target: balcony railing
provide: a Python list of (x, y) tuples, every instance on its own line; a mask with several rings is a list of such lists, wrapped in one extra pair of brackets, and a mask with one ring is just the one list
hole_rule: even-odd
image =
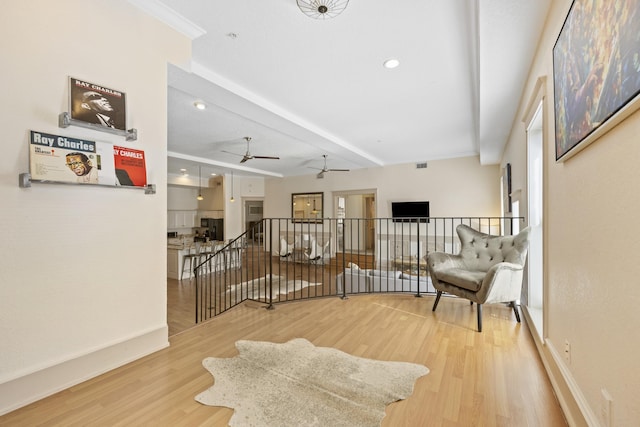
[(433, 292), (427, 268), (426, 257), (432, 251), (458, 253), (460, 246), (455, 229), (458, 224), (466, 224), (482, 232), (496, 235), (517, 233), (522, 225), (523, 218), (499, 217), (431, 217), (405, 219), (401, 222), (388, 218), (363, 219), (359, 218), (327, 218), (310, 222), (293, 222), (291, 218), (275, 218), (263, 219), (237, 238), (230, 241), (219, 250), (204, 257), (194, 271), (196, 283), (196, 323), (218, 315), (247, 300), (260, 302), (270, 309), (277, 303), (311, 298), (337, 296), (345, 298), (352, 294), (386, 292), (420, 295)]

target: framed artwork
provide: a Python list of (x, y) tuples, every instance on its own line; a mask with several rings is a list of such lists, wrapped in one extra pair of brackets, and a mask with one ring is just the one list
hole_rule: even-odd
[(627, 0), (595, 2), (591, 0), (574, 0), (553, 49), (553, 65), (556, 161), (564, 160), (572, 156), (612, 128), (622, 120), (640, 107), (640, 54), (640, 0)]
[(88, 82), (70, 77), (70, 111), (71, 119), (83, 122), (97, 129), (114, 129), (126, 131), (126, 97), (125, 93), (97, 84)]
[(323, 197), (324, 193), (320, 192), (316, 193), (293, 193), (291, 197), (291, 216), (293, 222), (308, 223), (321, 223), (323, 216)]

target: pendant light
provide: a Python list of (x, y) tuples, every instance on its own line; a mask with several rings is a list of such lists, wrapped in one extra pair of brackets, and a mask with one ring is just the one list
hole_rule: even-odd
[(233, 169), (231, 172), (231, 195), (230, 202), (235, 202), (234, 195), (233, 197), (234, 191), (234, 180)]
[(199, 190), (197, 198), (198, 201), (202, 201), (204, 198), (201, 193), (201, 168), (199, 165)]

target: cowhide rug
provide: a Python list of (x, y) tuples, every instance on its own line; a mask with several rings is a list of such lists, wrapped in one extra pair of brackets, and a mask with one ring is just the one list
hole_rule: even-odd
[(385, 414), (385, 405), (406, 398), (412, 393), (415, 381), (430, 372), (425, 366), (406, 362), (379, 361), (357, 357), (332, 348), (316, 347), (307, 340), (299, 338), (282, 344), (241, 340), (235, 343), (240, 355), (230, 358), (205, 358), (202, 365), (214, 376), (214, 386), (196, 396), (197, 401), (206, 405), (232, 408), (235, 412), (228, 424), (233, 427), (250, 426), (296, 426), (355, 426), (379, 426)]
[(270, 293), (270, 285), (272, 288), (272, 297), (276, 298), (280, 295), (286, 295), (291, 292), (300, 291), (308, 287), (320, 285), (323, 283), (313, 283), (302, 279), (288, 280), (281, 276), (275, 275), (268, 275), (256, 279), (229, 286), (226, 292), (231, 299), (236, 299), (239, 301), (250, 299), (263, 300), (268, 298)]

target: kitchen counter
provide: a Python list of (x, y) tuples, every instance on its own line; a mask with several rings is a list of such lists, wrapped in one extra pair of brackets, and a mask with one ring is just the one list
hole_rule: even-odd
[(167, 247), (168, 249), (181, 250), (190, 248), (192, 246), (189, 244), (168, 244)]
[[(191, 254), (195, 254), (195, 245), (192, 240), (188, 242), (187, 238), (183, 239), (179, 238), (173, 239), (174, 238), (168, 240), (167, 249), (167, 277), (178, 280), (182, 277), (184, 279), (191, 278), (193, 275), (193, 271), (186, 271), (182, 272), (183, 268), (188, 267), (184, 265), (185, 256)], [(222, 244), (224, 242), (218, 242), (211, 241), (203, 243), (202, 252), (206, 252), (210, 253), (216, 245)]]

